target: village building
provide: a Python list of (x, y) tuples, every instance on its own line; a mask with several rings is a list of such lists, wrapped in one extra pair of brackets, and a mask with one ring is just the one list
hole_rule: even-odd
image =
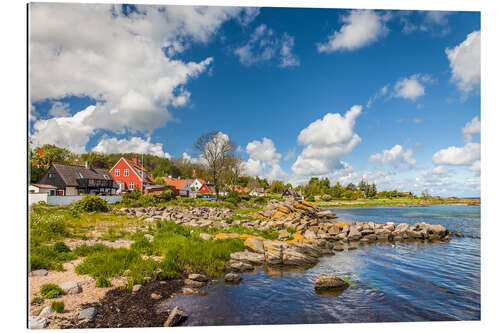
[(289, 188), (285, 190), (281, 196), (281, 198), (293, 197), (296, 200), (303, 200), (304, 198), (301, 192), (299, 190), (298, 192), (292, 189), (293, 188)]
[[(138, 160), (137, 158), (128, 159), (122, 156), (119, 161), (110, 169), (110, 174), (118, 185), (120, 192), (129, 191), (136, 189), (144, 193), (147, 186), (149, 190), (154, 189), (148, 186), (156, 185), (152, 177), (149, 173)], [(151, 193), (159, 193), (157, 192), (148, 192)], [(160, 192), (164, 190), (159, 191), (157, 188), (155, 189)]]
[(48, 195), (52, 196), (56, 195), (56, 191), (57, 189), (55, 186), (46, 184), (30, 184), (28, 190), (30, 194), (35, 193), (48, 193)]
[(265, 194), (264, 188), (253, 188), (249, 193), (250, 196), (259, 197), (264, 196)]
[(163, 177), (163, 181), (164, 180), (166, 185), (171, 186), (171, 188), (175, 196), (177, 196), (188, 197), (191, 191), (191, 188), (189, 183), (187, 179), (174, 178), (170, 176), (166, 177)]
[[(117, 184), (110, 175), (107, 170), (103, 169), (90, 167), (87, 161), (86, 166), (74, 165), (69, 165), (57, 163), (52, 163), (37, 184), (32, 184), (33, 188), (29, 188), (35, 192), (38, 184), (38, 189), (43, 189), (39, 186), (45, 187), (44, 191), (48, 189), (50, 195), (50, 190), (55, 190), (55, 194), (61, 196), (75, 196), (85, 194), (115, 194), (118, 188)], [(50, 185), (50, 188), (42, 185)]]

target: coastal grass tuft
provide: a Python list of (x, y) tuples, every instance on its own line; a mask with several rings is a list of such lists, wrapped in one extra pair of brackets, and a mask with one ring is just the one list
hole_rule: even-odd
[(64, 311), (64, 302), (62, 301), (53, 301), (51, 304), (51, 309), (55, 311), (57, 313), (63, 313)]
[(32, 304), (40, 304), (44, 301), (44, 297), (40, 296), (36, 296), (32, 298), (31, 303)]
[(64, 292), (58, 285), (50, 283), (48, 284), (43, 284), (40, 290), (40, 294), (45, 298), (49, 299), (58, 297), (64, 295)]
[(101, 276), (96, 279), (95, 287), (96, 286), (98, 288), (102, 288), (111, 287), (111, 282), (106, 278), (102, 276)]

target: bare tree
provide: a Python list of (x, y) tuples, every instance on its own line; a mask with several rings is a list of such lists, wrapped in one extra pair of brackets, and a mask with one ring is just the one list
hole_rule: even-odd
[(214, 131), (200, 136), (195, 144), (195, 149), (200, 153), (200, 157), (206, 164), (208, 171), (211, 176), (215, 187), (216, 199), (218, 199), (221, 176), (228, 166), (229, 161), (233, 158), (234, 154), (235, 146), (234, 142), (230, 141), (228, 136), (218, 131)]
[(228, 177), (233, 188), (234, 190), (234, 187), (239, 177), (243, 175), (246, 170), (246, 167), (242, 158), (238, 156), (230, 156), (227, 165)]

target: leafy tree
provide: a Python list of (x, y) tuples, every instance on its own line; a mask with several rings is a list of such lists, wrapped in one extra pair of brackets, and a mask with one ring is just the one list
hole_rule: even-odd
[(270, 190), (273, 194), (274, 193), (280, 194), (284, 192), (286, 188), (282, 181), (278, 180), (274, 180), (271, 184), (270, 186)]
[(344, 188), (342, 186), (338, 181), (334, 186), (330, 188), (330, 195), (334, 198), (341, 198), (343, 195)]

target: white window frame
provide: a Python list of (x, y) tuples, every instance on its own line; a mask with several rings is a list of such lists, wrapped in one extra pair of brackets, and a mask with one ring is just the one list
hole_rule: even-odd
[(124, 177), (128, 177), (129, 175), (129, 169), (124, 169)]
[(128, 186), (129, 190), (133, 190), (134, 188), (134, 183), (133, 182), (129, 182), (129, 184), (128, 185), (130, 186)]
[(120, 176), (120, 169), (115, 169), (115, 176), (118, 177)]

